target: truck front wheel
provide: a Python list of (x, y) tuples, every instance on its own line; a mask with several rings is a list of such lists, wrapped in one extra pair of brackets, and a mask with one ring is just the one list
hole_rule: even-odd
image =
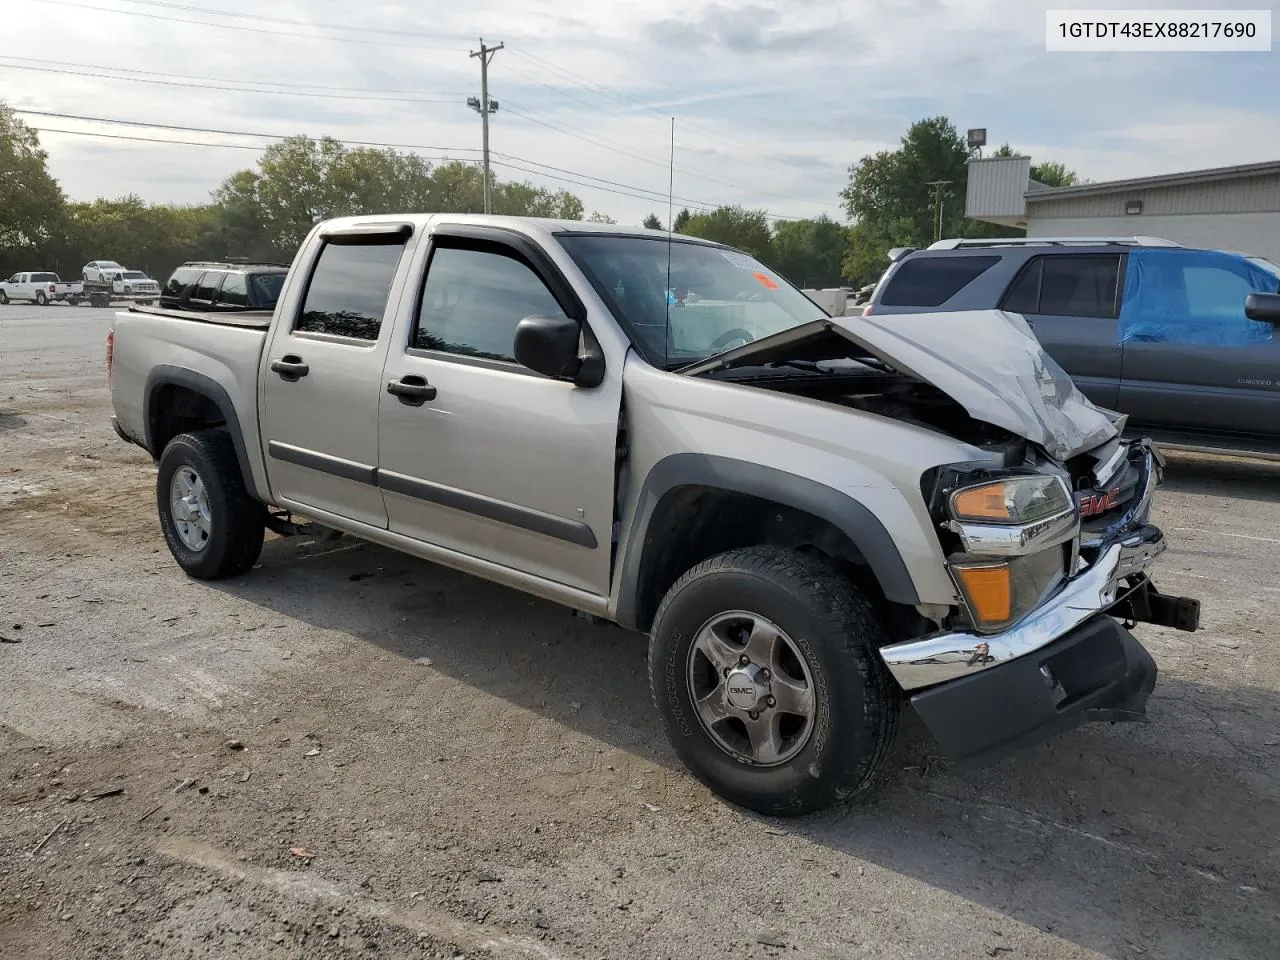
[(266, 507), (251, 496), (245, 486), (231, 438), (223, 429), (213, 429), (178, 435), (169, 442), (160, 459), (157, 480), (157, 505), (163, 534), (173, 556), (186, 573), (198, 579), (214, 580), (240, 575), (251, 568), (260, 555), (264, 539)]
[(779, 548), (755, 547), (726, 552), (691, 569), (668, 591), (657, 612), (650, 639), (650, 678), (653, 695), (675, 750), (693, 773), (722, 798), (768, 815), (802, 815), (868, 790), (896, 734), (901, 702), (875, 649), (885, 641), (884, 630), (871, 604), (834, 566), (822, 558)]

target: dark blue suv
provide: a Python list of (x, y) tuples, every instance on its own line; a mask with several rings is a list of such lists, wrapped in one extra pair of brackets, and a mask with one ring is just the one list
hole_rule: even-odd
[(1280, 286), (1280, 266), (1255, 256), (1183, 247), (1157, 238), (1104, 238), (944, 240), (925, 250), (894, 251), (892, 264), (879, 281), (864, 314), (947, 312), (997, 308), (1022, 315), (1044, 347), (1096, 404), (1128, 414), (1133, 425), (1166, 444), (1280, 455), (1280, 345), (1273, 322), (1246, 315), (1245, 300), (1253, 293), (1276, 293)]

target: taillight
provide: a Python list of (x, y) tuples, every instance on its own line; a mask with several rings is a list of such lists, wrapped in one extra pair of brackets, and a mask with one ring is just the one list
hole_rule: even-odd
[(56, 287), (54, 283), (50, 283), (48, 287), (48, 292), (53, 295), (56, 291)]
[(110, 382), (112, 374), (114, 354), (114, 330), (109, 330), (106, 339), (106, 361), (108, 378)]

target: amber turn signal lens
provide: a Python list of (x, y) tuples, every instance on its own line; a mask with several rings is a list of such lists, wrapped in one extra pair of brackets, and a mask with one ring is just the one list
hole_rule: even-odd
[(957, 492), (953, 500), (953, 510), (957, 516), (979, 520), (985, 519), (1001, 521), (1007, 521), (1011, 519), (1010, 511), (1008, 505), (1009, 499), (1004, 483), (992, 483)]
[(1007, 563), (987, 565), (954, 567), (955, 572), (964, 590), (974, 617), (981, 626), (994, 626), (1005, 623), (1011, 618), (1012, 596), (1010, 571)]

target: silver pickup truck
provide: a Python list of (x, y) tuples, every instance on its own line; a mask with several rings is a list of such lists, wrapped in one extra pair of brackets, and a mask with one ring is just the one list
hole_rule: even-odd
[(604, 225), (449, 214), (346, 218), (318, 224), (297, 254), (274, 313), (206, 314), (138, 308), (119, 314), (107, 345), (116, 431), (158, 459), (157, 500), (162, 532), (177, 562), (195, 578), (241, 575), (257, 561), (267, 527), (288, 535), (310, 522), (477, 575), (649, 634), (652, 695), (678, 755), (707, 785), (728, 799), (766, 814), (799, 814), (866, 790), (884, 761), (905, 703), (916, 711), (949, 757), (984, 755), (1091, 719), (1140, 718), (1156, 678), (1156, 664), (1126, 629), (1141, 621), (1195, 630), (1199, 603), (1158, 593), (1145, 572), (1167, 544), (1148, 516), (1164, 463), (1150, 443), (1120, 440), (1118, 418), (1089, 404), (1017, 316), (996, 311), (867, 319), (829, 316), (776, 273), (742, 253), (702, 240)]

